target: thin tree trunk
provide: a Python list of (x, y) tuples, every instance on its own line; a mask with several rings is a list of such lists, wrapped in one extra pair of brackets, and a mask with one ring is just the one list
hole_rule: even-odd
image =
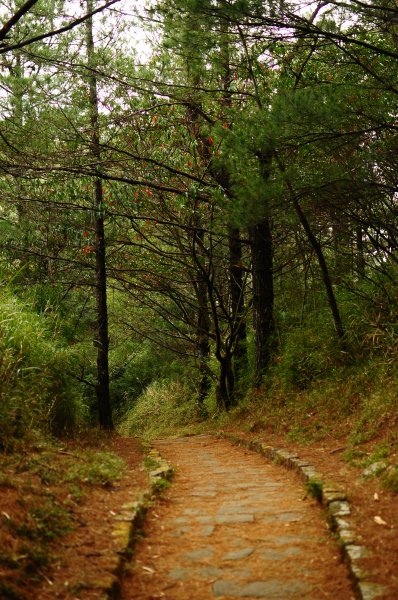
[(199, 416), (203, 417), (207, 416), (207, 410), (204, 403), (211, 387), (211, 383), (208, 370), (208, 365), (207, 365), (210, 355), (210, 346), (208, 336), (207, 334), (203, 332), (203, 324), (201, 321), (201, 316), (199, 313), (198, 326), (199, 332), (198, 349), (199, 370), (200, 376), (198, 395), (198, 408)]
[[(198, 394), (198, 409), (200, 416), (205, 417), (207, 413), (204, 402), (209, 392), (211, 385), (209, 374), (208, 362), (210, 355), (210, 326), (208, 302), (208, 295), (206, 279), (203, 270), (198, 270), (196, 285), (195, 287), (198, 304), (197, 323), (197, 343), (198, 355), (200, 378)], [(203, 230), (199, 230), (194, 233), (200, 240), (203, 245)]]
[(249, 227), (249, 236), (251, 245), (252, 267), (252, 279), (253, 295), (252, 299), (253, 313), (253, 322), (255, 342), (255, 360), (254, 383), (257, 387), (261, 384), (263, 376), (270, 362), (273, 336), (274, 336), (274, 323), (273, 314), (274, 298), (273, 275), (273, 244), (270, 223), (270, 219), (267, 217), (257, 224)]
[(297, 215), (311, 245), (317, 257), (323, 280), (329, 305), (332, 313), (334, 325), (337, 336), (340, 340), (343, 340), (345, 334), (341, 318), (339, 311), (327, 265), (322, 249), (321, 245), (316, 238), (306, 217), (294, 193), (292, 195), (294, 207)]
[[(228, 365), (226, 371), (227, 375), (230, 404), (236, 403), (236, 393), (240, 391), (239, 384), (247, 368), (247, 334), (244, 311), (244, 283), (242, 275), (242, 246), (239, 229), (228, 225), (229, 260), (229, 291), (231, 299), (231, 338), (226, 359)], [(229, 25), (223, 19), (220, 23), (221, 32), (220, 43), (220, 57), (223, 70), (222, 79), (223, 94), (222, 101), (227, 114), (232, 105), (231, 83), (233, 79), (231, 67), (229, 32)], [(218, 172), (212, 172), (216, 180), (223, 188), (229, 199), (233, 199), (230, 176), (224, 165)]]
[[(109, 387), (109, 370), (108, 357), (109, 345), (108, 322), (107, 295), (106, 282), (107, 284), (105, 234), (103, 210), (103, 185), (100, 177), (96, 177), (94, 181), (93, 199), (94, 205), (96, 242), (95, 247), (96, 271), (96, 299), (97, 321), (97, 332), (95, 342), (97, 349), (97, 383), (96, 388), (99, 424), (102, 429), (113, 430), (113, 425)], [(100, 159), (100, 140), (97, 81), (93, 70), (89, 76), (89, 96), (91, 131), (91, 154), (98, 164)], [(91, 17), (86, 22), (87, 44), (87, 57), (89, 66), (94, 66), (95, 62), (94, 55), (93, 23)], [(87, 0), (87, 11), (91, 12), (93, 8), (93, 0)]]
[[(216, 348), (215, 355), (220, 364), (219, 382), (217, 388), (217, 399), (219, 407), (227, 410), (236, 402), (235, 389), (247, 366), (246, 324), (244, 318), (244, 284), (241, 265), (242, 253), (242, 246), (239, 229), (228, 226), (228, 232), (229, 254), (228, 258), (229, 266), (229, 293), (231, 301), (229, 318), (230, 324), (229, 340), (224, 344), (222, 342), (217, 318), (213, 321), (216, 331)], [(200, 131), (200, 114), (198, 105), (192, 102), (187, 107), (188, 127), (191, 133), (199, 141), (198, 150), (201, 157), (208, 165), (209, 171), (217, 183), (221, 186), (228, 197), (232, 198), (230, 179), (227, 169), (222, 165), (214, 166), (211, 144), (207, 136)], [(220, 54), (223, 67), (222, 83), (223, 91), (222, 103), (227, 111), (231, 106), (231, 83), (232, 77), (229, 52), (229, 43), (225, 40), (228, 33), (228, 26), (222, 21), (221, 26), (223, 34), (220, 41), (221, 45)], [(208, 280), (208, 297), (210, 301), (213, 316), (217, 315), (212, 299), (212, 284)], [(197, 76), (194, 81), (195, 85), (200, 85)]]
[(363, 231), (361, 226), (356, 227), (356, 269), (357, 273), (361, 278), (365, 278), (365, 259), (364, 254)]
[[(24, 69), (21, 58), (20, 52), (16, 50), (15, 57), (15, 66), (10, 69), (12, 84), (12, 104), (13, 106), (12, 115), (14, 123), (15, 132), (21, 136), (24, 128), (24, 88), (23, 84), (24, 76)], [(18, 217), (18, 223), (22, 236), (22, 244), (24, 248), (29, 248), (29, 233), (31, 225), (27, 216), (27, 207), (24, 198), (23, 188), (20, 177), (16, 177), (15, 181), (17, 193), (17, 202), (16, 206)], [(29, 265), (28, 253), (22, 253), (21, 258), (21, 263), (26, 269)], [(19, 33), (19, 25), (17, 24), (16, 32)], [(29, 272), (26, 270), (25, 273)]]
[(218, 383), (216, 390), (216, 398), (218, 407), (228, 412), (236, 403), (234, 395), (235, 382), (232, 367), (232, 358), (230, 354), (227, 354), (223, 356), (216, 356), (220, 364), (220, 369)]
[[(275, 326), (273, 314), (274, 304), (273, 263), (273, 244), (270, 215), (267, 215), (259, 222), (249, 227), (249, 237), (251, 246), (252, 268), (252, 300), (255, 349), (254, 374), (254, 386), (259, 387), (270, 362), (272, 347), (274, 342)], [(265, 186), (268, 182), (273, 154), (273, 149), (269, 148), (256, 151), (259, 163), (260, 173)]]
[(229, 228), (228, 243), (229, 241), (229, 280), (231, 299), (231, 313), (233, 320), (233, 336), (236, 340), (234, 349), (233, 368), (235, 379), (238, 382), (247, 369), (247, 336), (244, 309), (244, 286), (242, 266), (242, 245), (240, 237), (240, 230), (237, 228)]
[(341, 220), (336, 219), (334, 220), (333, 229), (334, 257), (335, 255), (333, 279), (335, 284), (340, 284), (353, 271), (352, 242), (353, 235), (350, 225), (346, 223), (342, 223)]
[[(294, 208), (301, 224), (313, 249), (316, 254), (327, 296), (327, 298), (332, 315), (336, 334), (344, 347), (344, 341), (345, 333), (335, 296), (327, 264), (320, 244), (312, 231), (311, 227), (300, 205), (291, 182), (287, 178), (287, 187), (290, 193)], [(284, 165), (277, 154), (275, 153), (276, 160), (281, 171), (286, 172)]]
[(224, 358), (219, 358), (220, 367), (219, 374), (219, 378), (216, 390), (216, 399), (218, 408), (227, 411), (229, 403), (228, 399), (228, 395), (226, 375), (226, 363)]

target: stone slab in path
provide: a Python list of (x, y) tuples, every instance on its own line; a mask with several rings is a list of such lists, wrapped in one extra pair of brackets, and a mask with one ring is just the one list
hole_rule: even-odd
[(336, 542), (331, 538), (316, 500), (305, 498), (302, 482), (292, 473), (256, 454), (232, 445), (227, 441), (204, 436), (174, 440), (163, 440), (156, 445), (162, 456), (177, 469), (172, 486), (163, 499), (149, 514), (144, 538), (137, 544), (130, 573), (125, 577), (122, 590), (122, 600), (149, 600), (157, 598), (168, 600), (202, 600), (244, 598), (262, 598), (266, 600), (317, 600), (321, 599), (355, 600), (346, 568), (341, 562)]

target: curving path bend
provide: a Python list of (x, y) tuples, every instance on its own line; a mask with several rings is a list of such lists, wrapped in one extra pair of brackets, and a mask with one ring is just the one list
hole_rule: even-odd
[(170, 600), (224, 600), (238, 598), (273, 600), (353, 600), (354, 596), (345, 567), (342, 563), (336, 542), (331, 538), (318, 505), (312, 498), (305, 498), (302, 484), (294, 474), (247, 450), (210, 436), (198, 436), (173, 440), (161, 440), (155, 444), (162, 456), (176, 467), (176, 474), (171, 488), (160, 503), (149, 513), (144, 537), (136, 547), (132, 566), (123, 583), (122, 600), (148, 600), (159, 598)]

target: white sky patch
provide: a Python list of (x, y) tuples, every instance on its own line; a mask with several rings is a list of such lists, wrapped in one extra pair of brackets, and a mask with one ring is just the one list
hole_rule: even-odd
[(127, 47), (132, 49), (137, 53), (137, 57), (143, 62), (151, 55), (153, 38), (157, 34), (147, 26), (146, 11), (150, 7), (150, 2), (145, 2), (141, 0), (121, 0), (108, 12), (114, 16), (125, 29), (122, 35), (123, 42)]
[[(94, 15), (93, 20), (99, 42), (101, 38), (106, 29), (109, 35), (111, 31), (115, 34), (114, 42), (123, 41), (123, 45), (134, 50), (141, 59), (149, 57), (153, 35), (148, 28), (143, 26), (146, 10), (151, 5), (151, 1), (137, 0), (120, 0), (100, 13)], [(53, 21), (46, 17), (46, 4), (44, 0), (38, 1), (19, 21), (12, 29), (7, 37), (11, 43), (13, 34), (19, 27), (23, 28), (28, 23), (36, 22), (37, 32), (31, 27), (29, 33), (30, 37), (65, 26), (86, 14), (86, 0), (64, 0), (61, 10)], [(10, 19), (17, 10), (14, 0), (0, 2), (0, 27)], [(94, 4), (94, 10), (106, 4), (106, 0), (97, 0)], [(84, 23), (78, 26), (84, 28)], [(123, 31), (119, 32), (119, 26)]]

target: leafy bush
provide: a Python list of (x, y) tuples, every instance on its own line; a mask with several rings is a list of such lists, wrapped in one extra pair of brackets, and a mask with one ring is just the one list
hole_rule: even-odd
[(273, 376), (281, 381), (283, 388), (305, 390), (313, 381), (325, 376), (328, 371), (340, 361), (340, 354), (333, 330), (322, 322), (314, 322), (310, 325), (297, 327), (289, 332), (283, 345), (281, 354), (274, 369)]

